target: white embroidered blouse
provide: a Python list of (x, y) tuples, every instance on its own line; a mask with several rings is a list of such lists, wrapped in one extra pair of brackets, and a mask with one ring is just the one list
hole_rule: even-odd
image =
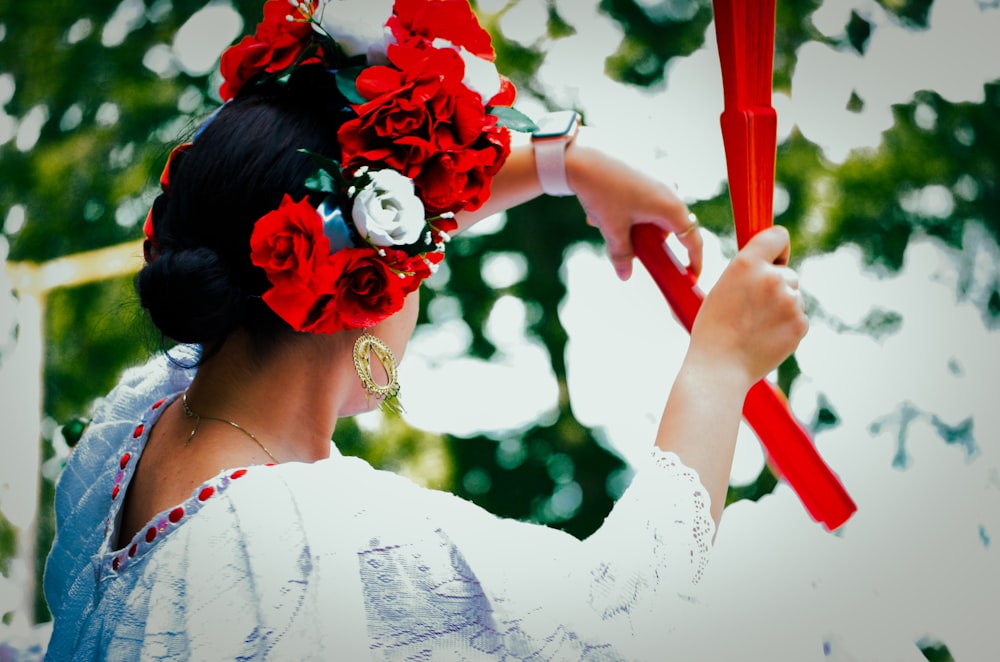
[(122, 502), (150, 430), (167, 404), (185, 389), (194, 375), (160, 356), (128, 373), (107, 397), (67, 465), (56, 489), (57, 536), (46, 567), (45, 592), (55, 619), (48, 660), (223, 659), (256, 660), (367, 659), (404, 660), (589, 660), (656, 659), (680, 647), (695, 601), (689, 597), (706, 564), (714, 529), (707, 494), (696, 474), (672, 454), (654, 451), (599, 530), (584, 541), (548, 527), (501, 519), (453, 495), (424, 488), (335, 451), (325, 461), (227, 469), (197, 488), (186, 501), (160, 513), (123, 548), (113, 548)]

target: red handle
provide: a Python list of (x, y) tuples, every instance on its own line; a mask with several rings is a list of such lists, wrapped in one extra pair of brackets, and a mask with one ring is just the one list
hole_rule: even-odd
[[(807, 432), (794, 418), (788, 408), (783, 393), (762, 379), (751, 388), (744, 403), (743, 417), (761, 441), (777, 473), (792, 487), (811, 516), (831, 531), (843, 525), (857, 509), (855, 504), (837, 477), (819, 455)], [(680, 323), (690, 332), (704, 297), (691, 275), (665, 244), (666, 232), (653, 224), (639, 224), (632, 228), (634, 251), (662, 292)]]

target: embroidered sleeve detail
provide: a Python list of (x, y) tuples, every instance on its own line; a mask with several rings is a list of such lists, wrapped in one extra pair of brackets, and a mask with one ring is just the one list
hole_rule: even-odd
[(696, 471), (686, 466), (675, 453), (662, 451), (654, 447), (652, 453), (653, 463), (656, 469), (667, 474), (658, 480), (672, 482), (671, 491), (675, 487), (680, 492), (690, 493), (692, 510), (691, 519), (691, 529), (693, 541), (692, 557), (694, 573), (692, 577), (693, 584), (699, 582), (708, 563), (712, 541), (715, 535), (715, 523), (711, 516), (710, 496), (702, 484), (699, 476)]

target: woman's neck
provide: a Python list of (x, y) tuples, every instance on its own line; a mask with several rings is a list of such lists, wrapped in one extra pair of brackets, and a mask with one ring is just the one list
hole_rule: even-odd
[(252, 345), (245, 334), (237, 332), (227, 339), (223, 346), (202, 364), (188, 391), (188, 403), (191, 410), (202, 416), (220, 418), (237, 424), (255, 435), (279, 461), (315, 461), (329, 456), (331, 439), (337, 420), (350, 398), (353, 372), (350, 347), (338, 347), (345, 343), (335, 336), (317, 337), (296, 337), (278, 347), (264, 359), (255, 358)]

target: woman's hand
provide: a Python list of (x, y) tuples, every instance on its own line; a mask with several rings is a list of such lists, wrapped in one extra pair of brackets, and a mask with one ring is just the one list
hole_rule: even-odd
[(765, 376), (793, 352), (808, 329), (808, 320), (804, 311), (804, 301), (798, 286), (798, 275), (787, 266), (789, 251), (789, 237), (786, 228), (775, 226), (755, 235), (731, 262), (705, 300), (693, 327), (689, 352), (729, 364), (743, 371), (748, 387)]
[(733, 260), (705, 299), (692, 329), (690, 346), (670, 394), (655, 442), (662, 450), (675, 452), (687, 466), (695, 470), (710, 494), (712, 517), (718, 523), (724, 506), (742, 408), (748, 389), (777, 366), (794, 351), (809, 327), (796, 274), (786, 266), (789, 253), (788, 232), (778, 225), (753, 237)]
[(651, 223), (677, 235), (688, 254), (689, 271), (697, 276), (701, 273), (703, 241), (696, 228), (688, 232), (694, 220), (687, 207), (672, 188), (651, 176), (643, 165), (612, 155), (614, 150), (603, 147), (604, 143), (592, 129), (583, 126), (574, 142), (566, 151), (567, 178), (586, 214), (589, 222), (600, 230), (605, 240), (610, 259), (620, 279), (627, 280), (631, 274), (634, 255), (630, 233), (632, 226), (639, 223)]
[[(622, 146), (609, 140), (590, 127), (582, 127), (565, 154), (568, 182), (578, 198), (591, 224), (599, 228), (606, 241), (609, 255), (617, 274), (624, 280), (630, 278), (634, 254), (630, 234), (632, 226), (639, 223), (652, 223), (677, 236), (688, 253), (688, 270), (697, 277), (701, 272), (703, 243), (688, 209), (673, 189), (649, 174), (650, 169), (639, 162), (617, 155), (623, 152)], [(493, 181), (491, 196), (482, 207), (474, 211), (464, 211), (456, 216), (461, 231), (489, 215), (506, 210), (530, 200), (542, 194), (529, 137), (515, 133), (511, 153)]]

